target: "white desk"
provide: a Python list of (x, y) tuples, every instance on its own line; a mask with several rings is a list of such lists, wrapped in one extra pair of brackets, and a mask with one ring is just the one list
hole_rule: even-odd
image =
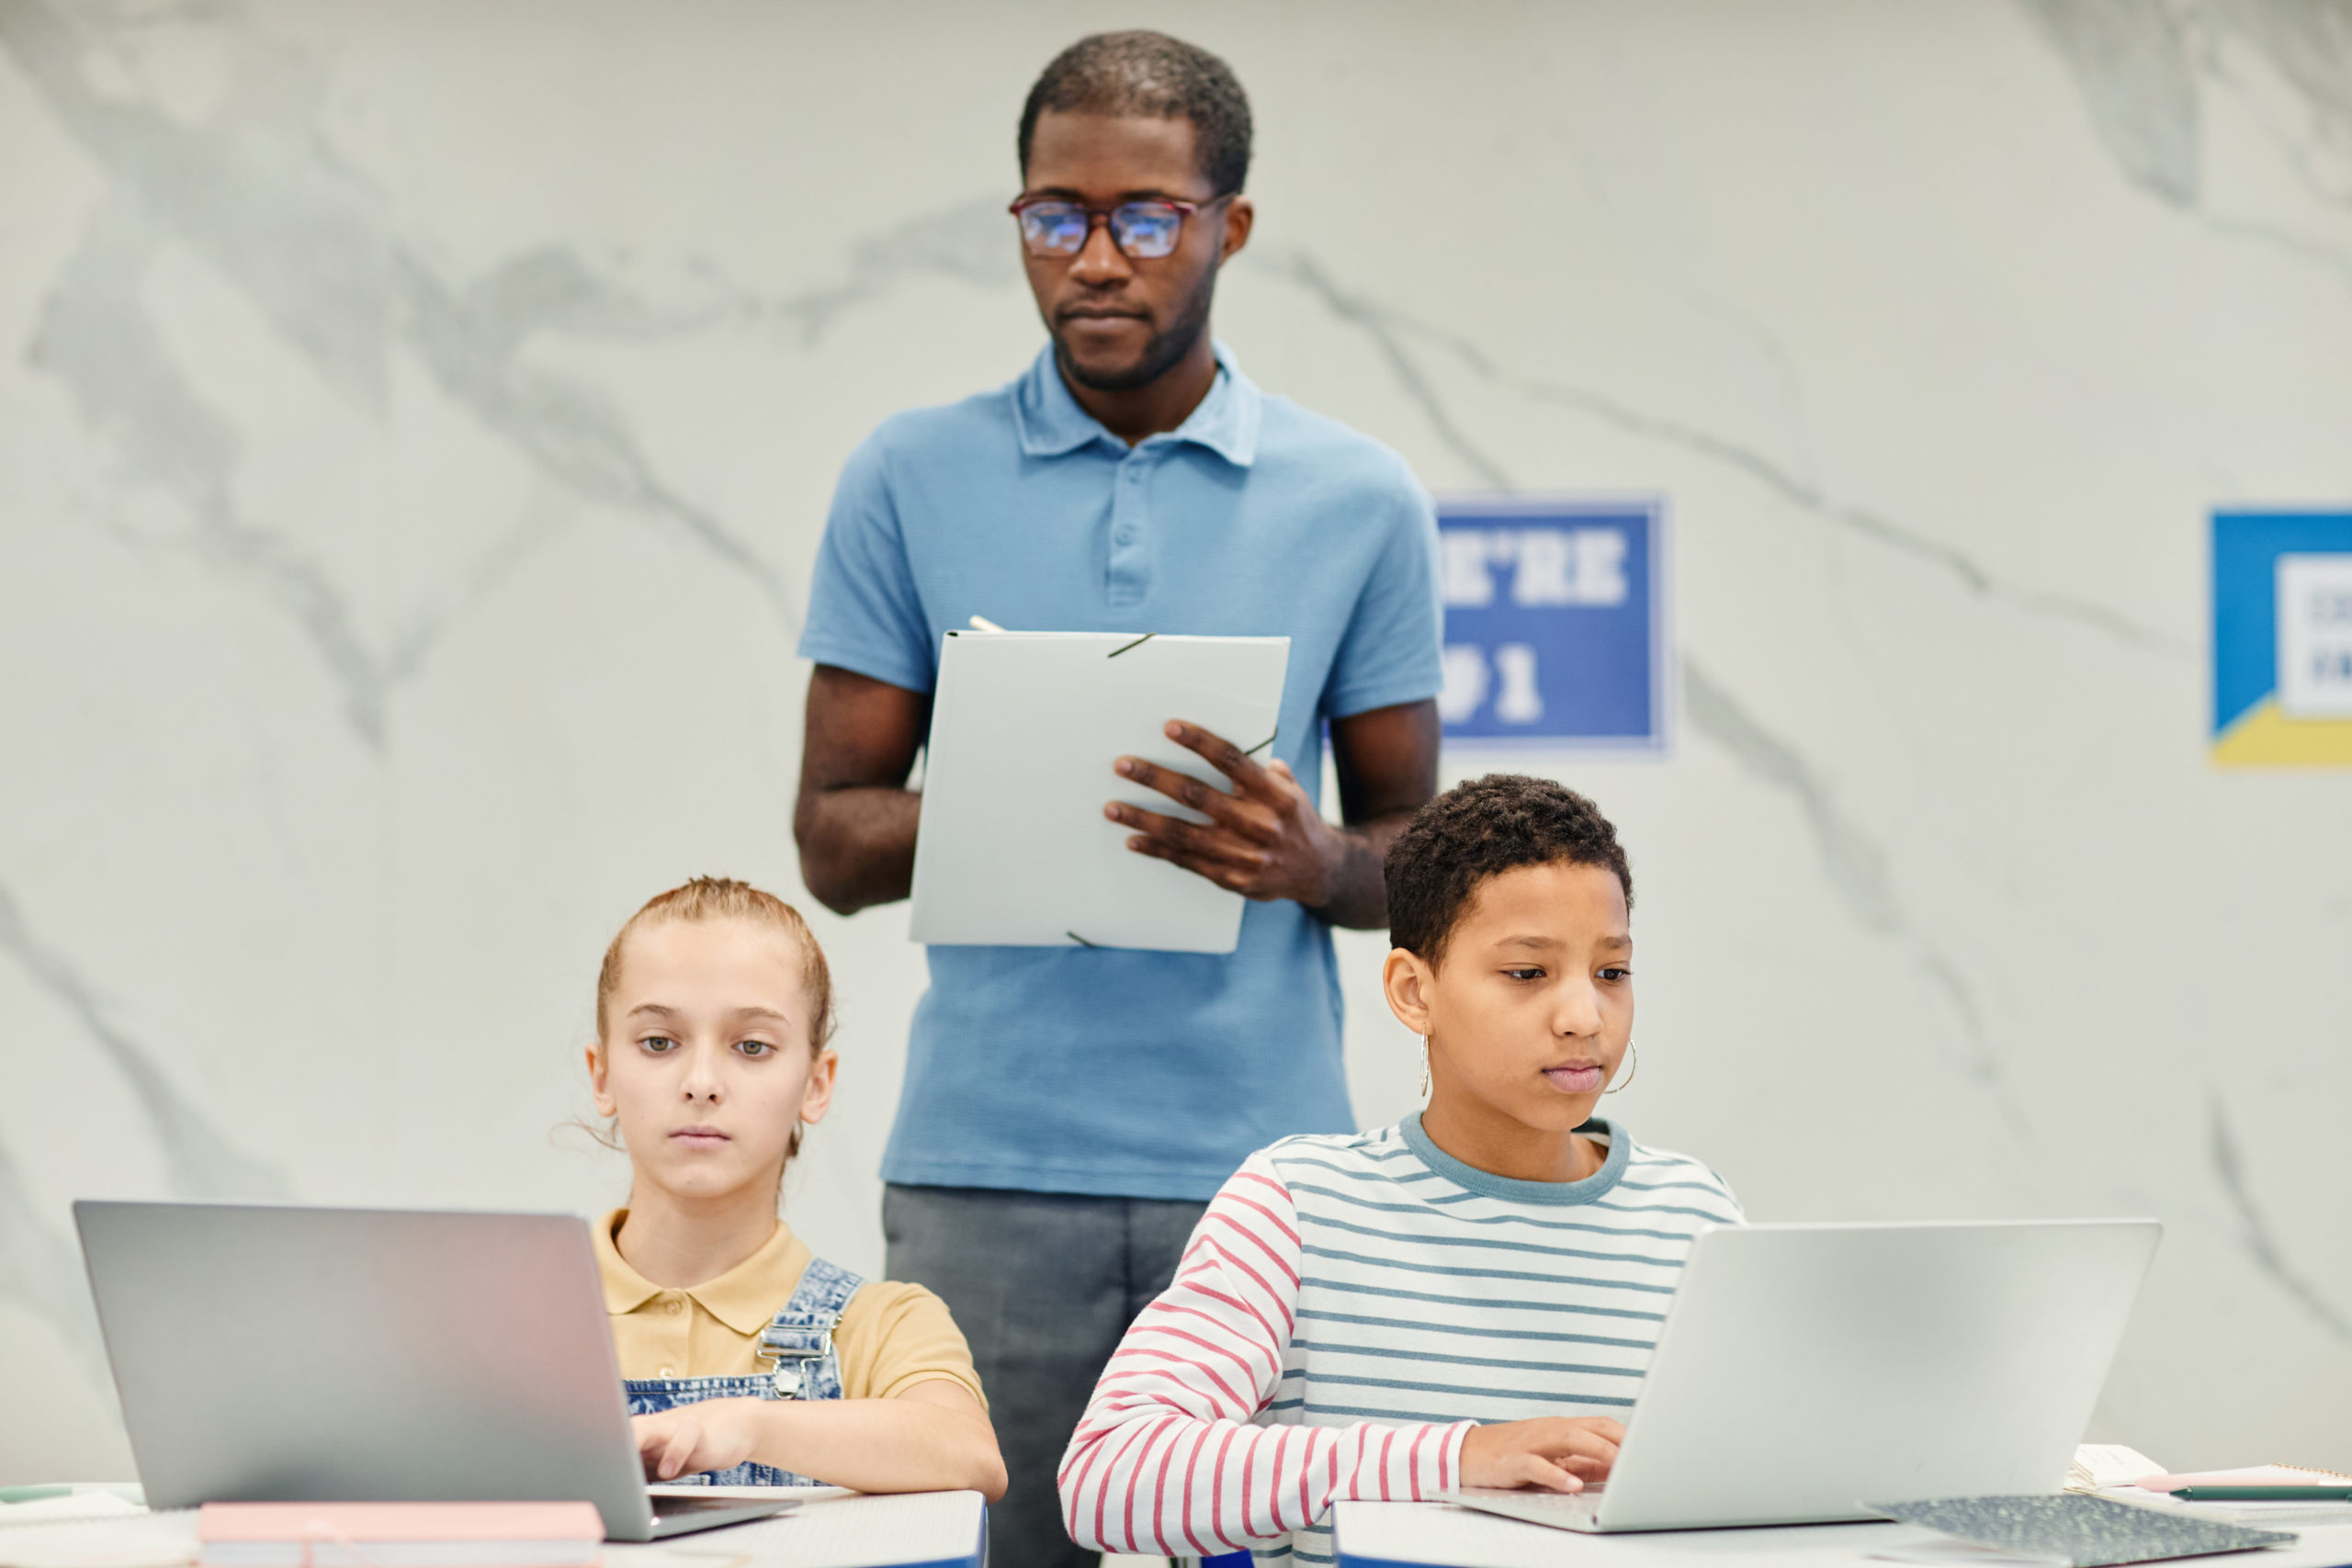
[[(896, 1495), (836, 1495), (809, 1501), (793, 1513), (642, 1544), (606, 1543), (603, 1556), (606, 1568), (983, 1568), (986, 1513), (984, 1501), (977, 1491)], [(27, 1568), (180, 1568), (197, 1558), (197, 1513), (192, 1509), (65, 1523), (13, 1525), (0, 1530), (0, 1564), (23, 1564)]]
[[(1947, 1539), (1919, 1528), (1887, 1522), (1597, 1535), (1560, 1530), (1441, 1504), (1342, 1503), (1335, 1506), (1334, 1531), (1340, 1568), (1819, 1568), (1825, 1564), (1864, 1564), (1873, 1551)], [(2176, 1561), (2221, 1568), (2346, 1568), (2352, 1563), (2352, 1524), (2301, 1528), (2301, 1541), (2290, 1547)]]
[(835, 1495), (813, 1499), (788, 1514), (644, 1544), (607, 1543), (604, 1556), (605, 1568), (724, 1568), (728, 1555), (748, 1555), (747, 1568), (984, 1568), (987, 1507), (979, 1493), (964, 1491), (889, 1495)]

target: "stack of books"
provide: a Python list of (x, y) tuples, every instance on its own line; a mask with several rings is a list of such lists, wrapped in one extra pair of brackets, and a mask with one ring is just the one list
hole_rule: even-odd
[(2245, 1526), (2352, 1523), (2352, 1473), (2278, 1464), (2172, 1474), (2140, 1452), (2120, 1445), (2085, 1445), (2079, 1448), (2066, 1483), (2068, 1492), (2092, 1492), (2116, 1501)]

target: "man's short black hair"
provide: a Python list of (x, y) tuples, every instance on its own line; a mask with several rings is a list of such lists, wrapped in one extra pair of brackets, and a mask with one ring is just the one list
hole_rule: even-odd
[(1228, 65), (1216, 55), (1164, 34), (1140, 29), (1091, 34), (1067, 48), (1046, 67), (1024, 102), (1018, 132), (1018, 157), (1025, 179), (1037, 119), (1045, 111), (1144, 118), (1183, 118), (1193, 123), (1199, 164), (1216, 197), (1242, 190), (1251, 155), (1251, 118), (1246, 94)]
[(1391, 942), (1432, 964), (1441, 963), (1444, 946), (1485, 879), (1518, 867), (1564, 862), (1604, 868), (1619, 878), (1630, 910), (1634, 895), (1629, 865), (1613, 827), (1591, 800), (1551, 780), (1519, 774), (1491, 774), (1457, 785), (1423, 806), (1385, 853), (1385, 874)]

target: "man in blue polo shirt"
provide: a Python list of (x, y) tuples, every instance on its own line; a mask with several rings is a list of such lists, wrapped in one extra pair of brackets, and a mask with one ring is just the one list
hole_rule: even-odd
[[(848, 460), (828, 520), (799, 652), (814, 661), (796, 829), (808, 889), (841, 913), (908, 896), (921, 797), (906, 786), (926, 730), (943, 635), (978, 615), (1014, 629), (1288, 636), (1292, 640), (1274, 755), (1263, 765), (1174, 715), (1168, 733), (1223, 770), (1227, 794), (1127, 757), (1104, 772), (1105, 815), (1130, 829), (1129, 844), (1249, 896), (1237, 952), (1222, 956), (1094, 949), (933, 946), (885, 1170), (888, 1274), (937, 1291), (970, 1341), (1007, 1459), (1012, 1491), (992, 1515), (993, 1561), (1009, 1568), (1087, 1562), (1060, 1521), (1053, 1472), (1102, 1367), (1133, 1316), (1163, 1288), (1206, 1201), (1249, 1152), (1287, 1134), (1351, 1131), (1330, 926), (1385, 927), (1380, 856), (1435, 786), (1441, 667), (1435, 531), (1429, 501), (1399, 457), (1368, 438), (1257, 389), (1208, 332), (1216, 271), (1250, 237), (1248, 100), (1221, 60), (1159, 33), (1126, 32), (1083, 39), (1050, 63), (1026, 101), (1018, 139), (1024, 189), (1012, 212), (1050, 344), (1005, 389), (888, 419)], [(1317, 803), (1328, 724), (1344, 825), (1325, 821)], [(1173, 797), (1213, 818), (1199, 827), (1149, 807)]]

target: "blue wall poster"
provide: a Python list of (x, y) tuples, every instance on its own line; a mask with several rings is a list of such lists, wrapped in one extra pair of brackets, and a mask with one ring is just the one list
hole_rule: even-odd
[(1444, 600), (1444, 689), (1439, 703), (1447, 743), (1534, 742), (1551, 746), (1662, 751), (1668, 744), (1672, 673), (1667, 655), (1665, 528), (1662, 506), (1657, 501), (1513, 500), (1442, 501), (1438, 507)]
[(2213, 709), (2210, 745), (2212, 761), (2224, 765), (2352, 765), (2352, 511), (2216, 510), (2212, 516)]

